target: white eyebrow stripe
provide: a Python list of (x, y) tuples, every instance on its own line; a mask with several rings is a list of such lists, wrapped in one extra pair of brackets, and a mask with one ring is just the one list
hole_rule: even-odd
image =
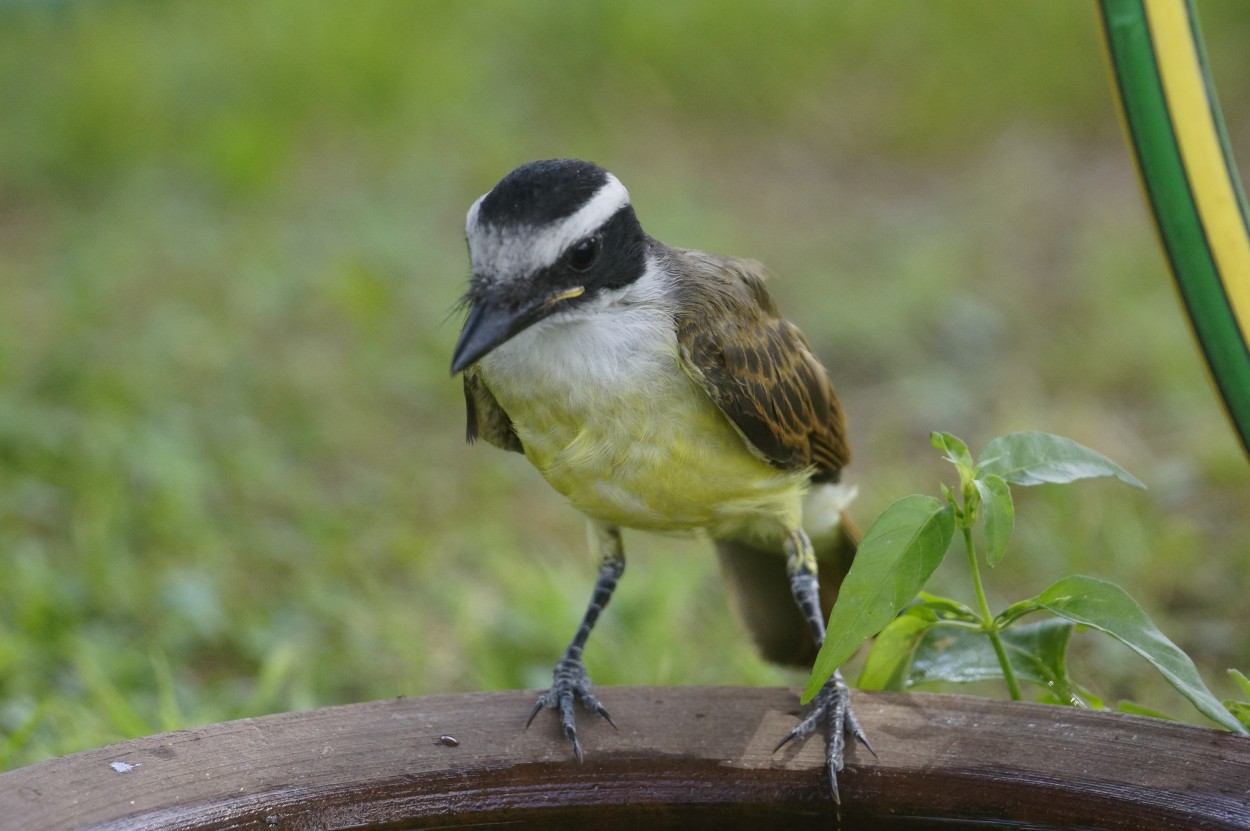
[(628, 192), (615, 176), (609, 173), (606, 182), (585, 205), (569, 217), (551, 223), (543, 228), (535, 237), (532, 252), (533, 263), (536, 268), (552, 265), (568, 247), (595, 231), (630, 201)]
[(476, 227), (480, 205), (489, 193), (486, 193), (475, 200), (468, 212), (466, 219), (466, 237), (471, 239), (475, 225)]
[(470, 208), (466, 221), (466, 233), (475, 272), (490, 274), (497, 279), (505, 275), (528, 274), (554, 264), (570, 246), (595, 231), (622, 208), (631, 203), (628, 191), (610, 172), (603, 186), (576, 213), (539, 228), (500, 228), (478, 224), (478, 213), (483, 196)]

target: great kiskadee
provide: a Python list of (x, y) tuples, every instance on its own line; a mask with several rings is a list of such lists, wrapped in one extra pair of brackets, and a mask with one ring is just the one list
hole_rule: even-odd
[[(603, 564), (580, 628), (555, 668), (553, 686), (535, 703), (529, 721), (543, 708), (555, 708), (576, 758), (583, 758), (574, 719), (574, 701), (612, 722), (594, 693), (581, 658), (588, 637), (624, 570), (620, 527), (666, 532), (701, 531), (714, 540), (737, 607), (767, 660), (806, 665), (825, 638), (824, 621), (859, 536), (843, 515), (853, 491), (838, 480), (850, 457), (843, 414), (828, 375), (799, 330), (780, 316), (764, 286), (766, 271), (756, 262), (669, 247), (643, 232), (624, 185), (598, 165), (576, 160), (549, 160), (519, 166), (473, 204), (465, 222), (472, 274), (463, 302), (468, 314), (452, 358), (452, 374), (463, 372), (469, 441), (479, 438), (524, 455), (592, 524)], [(846, 735), (868, 743), (849, 706), (849, 691), (839, 672), (824, 686), (807, 715), (777, 746), (825, 727), (827, 767), (835, 800)], [(832, 577), (823, 593), (817, 579), (818, 562)]]

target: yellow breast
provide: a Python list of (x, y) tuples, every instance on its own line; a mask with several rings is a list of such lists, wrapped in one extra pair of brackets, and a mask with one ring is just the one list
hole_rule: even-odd
[(503, 408), (507, 412), (531, 462), (553, 486), (590, 518), (627, 527), (664, 531), (706, 529), (716, 537), (748, 532), (774, 536), (798, 525), (807, 476), (780, 471), (754, 455), (729, 420), (681, 366), (673, 338), (641, 337), (641, 342), (621, 343), (620, 328), (609, 345), (601, 332), (557, 332), (560, 349), (551, 349), (552, 332), (524, 333), (481, 363), (482, 376)]

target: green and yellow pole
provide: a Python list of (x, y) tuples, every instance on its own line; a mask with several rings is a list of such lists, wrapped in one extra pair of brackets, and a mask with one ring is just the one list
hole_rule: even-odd
[(1098, 0), (1111, 68), (1118, 87), (1124, 122), (1136, 158), (1138, 169), (1174, 279), (1213, 378), (1246, 451), (1250, 453), (1250, 267), (1250, 238), (1245, 197), (1231, 156), (1202, 44), (1192, 0)]

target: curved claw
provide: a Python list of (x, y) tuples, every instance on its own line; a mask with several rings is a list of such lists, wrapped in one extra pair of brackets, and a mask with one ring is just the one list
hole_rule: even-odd
[(583, 753), (576, 732), (573, 706), (575, 692), (567, 688), (561, 688), (556, 696), (562, 732), (570, 743), (575, 757), (580, 764), (583, 760)]
[(849, 688), (838, 671), (822, 688), (815, 698), (810, 712), (784, 736), (774, 749), (774, 753), (793, 740), (804, 737), (823, 725), (826, 739), (825, 754), (826, 767), (834, 803), (840, 805), (840, 796), (836, 774), (844, 768), (845, 739), (849, 735), (876, 755), (862, 727), (850, 708)]
[(531, 710), (525, 725), (525, 730), (529, 728), (537, 714), (545, 707), (545, 696), (540, 696)]
[(811, 712), (784, 736), (774, 748), (774, 754), (792, 740), (804, 737), (812, 732), (825, 716), (825, 710), (820, 705), (818, 699)]
[(592, 702), (583, 700), (583, 705), (594, 712), (605, 720), (612, 727), (619, 732), (619, 727), (612, 718), (606, 709), (596, 699)]
[(558, 710), (561, 730), (569, 742), (575, 757), (579, 763), (583, 761), (583, 752), (576, 732), (574, 702), (578, 702), (586, 709), (602, 717), (615, 729), (619, 728), (606, 709), (592, 692), (592, 684), (580, 660), (566, 657), (559, 662), (555, 669), (553, 686), (539, 697), (531, 710), (526, 723), (527, 730), (539, 712), (544, 709), (554, 709)]
[(848, 700), (848, 705), (845, 716), (846, 718), (845, 726), (846, 732), (852, 736), (856, 741), (862, 745), (876, 758), (878, 755), (869, 740), (858, 719), (850, 709)]

